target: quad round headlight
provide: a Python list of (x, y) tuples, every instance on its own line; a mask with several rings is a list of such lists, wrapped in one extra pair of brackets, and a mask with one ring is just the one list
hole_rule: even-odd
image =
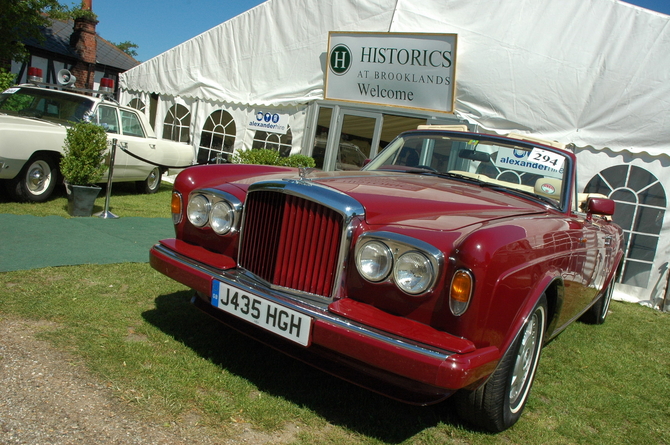
[(426, 291), (431, 285), (434, 279), (434, 271), (430, 260), (422, 253), (415, 251), (410, 251), (400, 256), (396, 262), (394, 269), (394, 279), (398, 287), (406, 293), (414, 295), (420, 294)]
[(225, 201), (218, 201), (212, 207), (210, 217), (210, 225), (214, 232), (220, 235), (227, 234), (233, 228), (235, 214), (233, 209), (229, 203)]
[(373, 282), (378, 282), (383, 280), (388, 276), (393, 264), (393, 257), (390, 250), (384, 243), (377, 241), (370, 241), (361, 247), (356, 256), (356, 263), (359, 273), (366, 279)]
[(196, 195), (190, 198), (187, 208), (187, 215), (190, 222), (197, 227), (202, 227), (207, 224), (209, 218), (210, 204), (209, 200), (203, 195)]

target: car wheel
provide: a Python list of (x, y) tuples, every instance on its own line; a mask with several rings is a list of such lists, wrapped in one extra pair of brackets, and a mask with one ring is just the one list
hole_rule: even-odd
[(615, 285), (615, 279), (612, 279), (603, 294), (593, 306), (587, 310), (579, 320), (585, 323), (599, 325), (604, 323), (608, 313)]
[(37, 155), (30, 159), (15, 178), (8, 180), (7, 187), (10, 196), (17, 201), (43, 202), (50, 198), (55, 188), (59, 175), (58, 167), (53, 158), (47, 155)]
[(459, 415), (468, 422), (480, 428), (493, 432), (500, 432), (514, 425), (521, 415), (529, 395), (539, 361), (545, 331), (547, 324), (547, 306), (546, 297), (542, 296), (526, 321), (513, 344), (504, 356), (498, 367), (485, 384), (472, 391), (463, 390), (456, 395)]
[(162, 172), (159, 167), (155, 167), (149, 174), (147, 178), (143, 181), (136, 181), (136, 189), (138, 193), (145, 194), (151, 194), (155, 193), (159, 190), (162, 177)]

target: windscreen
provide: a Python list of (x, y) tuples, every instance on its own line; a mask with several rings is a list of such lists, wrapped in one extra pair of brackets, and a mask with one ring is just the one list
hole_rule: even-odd
[(562, 208), (568, 197), (563, 191), (570, 160), (561, 150), (498, 138), (477, 138), (470, 134), (466, 137), (441, 134), (437, 132), (414, 132), (401, 135), (393, 141), (373, 160), (363, 170), (395, 170), (409, 173), (436, 174), (448, 177), (463, 179), (520, 192), (546, 200), (547, 197), (557, 208)]
[(81, 121), (94, 105), (94, 101), (81, 96), (66, 94), (56, 90), (15, 87), (5, 90), (0, 96), (0, 113), (48, 120), (56, 123), (63, 124)]

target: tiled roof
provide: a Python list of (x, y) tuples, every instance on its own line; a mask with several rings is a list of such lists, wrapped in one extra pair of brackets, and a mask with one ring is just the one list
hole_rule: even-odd
[[(53, 20), (52, 26), (42, 29), (42, 33), (45, 38), (42, 42), (32, 39), (25, 40), (25, 44), (30, 47), (38, 48), (70, 58), (79, 59), (78, 55), (70, 45), (70, 37), (73, 31), (73, 21), (62, 22), (64, 21)], [(97, 44), (97, 53), (96, 57), (97, 63), (118, 69), (120, 71), (125, 71), (140, 64), (141, 63), (119, 49), (115, 45), (96, 34)]]

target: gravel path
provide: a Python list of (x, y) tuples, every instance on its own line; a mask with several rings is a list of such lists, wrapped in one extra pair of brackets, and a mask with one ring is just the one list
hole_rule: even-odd
[(11, 319), (0, 317), (0, 445), (25, 444), (55, 445), (84, 444), (166, 444), (183, 445), (233, 444), (244, 443), (248, 444), (285, 443), (295, 438), (296, 428), (291, 428), (272, 436), (253, 430), (250, 425), (242, 424), (235, 425), (224, 436), (198, 424), (196, 415), (180, 424), (163, 425), (142, 421), (137, 413), (114, 396), (111, 390), (91, 376), (76, 360), (34, 336), (41, 330), (55, 328), (51, 323)]

